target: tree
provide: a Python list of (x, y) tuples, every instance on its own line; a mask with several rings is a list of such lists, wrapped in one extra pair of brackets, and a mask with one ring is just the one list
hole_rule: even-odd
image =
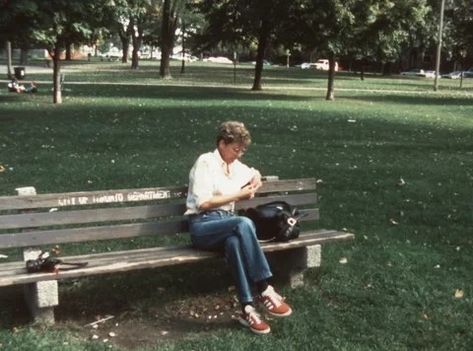
[[(28, 38), (46, 46), (54, 64), (53, 71), (53, 103), (62, 103), (60, 81), (60, 59), (61, 51), (65, 48), (71, 37), (87, 38), (92, 32), (92, 28), (97, 27), (107, 6), (112, 4), (90, 0), (52, 0), (48, 1), (36, 0), (24, 0), (8, 1), (4, 0), (2, 4), (2, 10), (6, 5), (8, 12), (2, 12), (2, 17), (0, 17), (0, 25), (4, 27), (8, 30), (8, 35), (13, 35), (20, 32), (28, 34)], [(22, 16), (27, 18), (23, 27), (18, 27), (19, 24), (15, 21), (16, 16)], [(13, 18), (11, 21), (5, 20), (3, 16)]]
[(219, 0), (203, 0), (194, 7), (206, 17), (208, 23), (200, 35), (199, 41), (202, 48), (209, 49), (222, 44), (229, 47), (246, 46), (256, 43), (257, 49), (255, 72), (254, 80), (252, 90), (262, 90), (261, 81), (264, 61), (268, 48), (273, 40), (277, 39), (278, 34), (289, 15), (292, 2), (281, 0), (237, 0), (233, 1)]
[(173, 52), (176, 31), (179, 21), (179, 16), (185, 8), (185, 0), (163, 0), (162, 11), (160, 47), (161, 48), (160, 77), (163, 79), (170, 79), (172, 78), (170, 70), (170, 58)]
[(469, 0), (458, 0), (454, 2), (447, 2), (445, 12), (444, 41), (444, 46), (448, 59), (454, 62), (453, 70), (459, 70), (458, 65), (461, 67), (461, 70), (466, 69), (466, 63), (468, 62), (468, 58), (473, 59), (473, 3)]
[(4, 0), (0, 2), (0, 41), (5, 42), (5, 49), (7, 57), (7, 75), (10, 80), (13, 76), (12, 60), (11, 53), (12, 43), (17, 44), (23, 48), (27, 47), (33, 40), (28, 34), (33, 25), (37, 9), (34, 0), (10, 1)]
[(407, 48), (412, 48), (417, 45), (428, 46), (429, 40), (428, 32), (432, 31), (430, 26), (431, 20), (431, 10), (425, 0), (401, 0), (394, 2), (387, 0), (367, 0), (356, 4), (353, 9), (355, 20), (353, 27), (353, 35), (347, 48), (348, 55), (361, 59), (369, 58), (383, 65), (383, 74), (390, 74), (391, 63), (398, 61)]
[(294, 29), (298, 39), (305, 47), (312, 49), (317, 48), (319, 52), (325, 53), (329, 61), (328, 81), (327, 86), (326, 100), (335, 100), (334, 90), (335, 64), (336, 57), (345, 53), (353, 37), (355, 26), (355, 8), (361, 0), (335, 0), (331, 1), (319, 0), (299, 1), (295, 10), (299, 19), (294, 25), (301, 28), (298, 32)]

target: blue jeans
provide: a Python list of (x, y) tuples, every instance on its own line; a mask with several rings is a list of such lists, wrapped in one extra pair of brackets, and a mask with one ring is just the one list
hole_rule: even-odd
[(221, 210), (214, 210), (195, 215), (189, 216), (189, 227), (191, 235), (191, 239), (194, 246), (199, 249), (215, 251), (223, 251), (235, 278), (241, 304), (253, 302), (253, 295), (251, 289), (254, 283), (265, 280), (271, 277), (272, 275), (268, 262), (260, 246), (256, 236), (254, 223), (246, 217), (237, 216), (229, 212)]

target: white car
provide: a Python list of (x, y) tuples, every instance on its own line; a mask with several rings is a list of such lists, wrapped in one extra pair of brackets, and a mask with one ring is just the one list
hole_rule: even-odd
[[(310, 64), (312, 65), (318, 70), (323, 70), (328, 71), (329, 69), (329, 60), (327, 59), (319, 59), (314, 64)], [(338, 71), (338, 62), (335, 62), (335, 71)]]
[[(425, 72), (424, 70), (424, 74), (423, 76), (427, 78), (435, 78), (436, 74), (436, 72), (431, 70), (426, 70)], [(439, 77), (440, 79), (440, 76)]]
[(210, 57), (202, 60), (205, 62), (219, 63), (228, 64), (233, 64), (233, 61), (225, 57), (219, 56), (217, 57)]
[(301, 64), (300, 67), (302, 69), (310, 69), (312, 65), (313, 64), (305, 62)]
[(435, 71), (419, 69), (415, 68), (417, 69), (409, 69), (411, 70), (401, 72), (400, 75), (405, 76), (415, 76), (420, 77), (435, 78)]
[(459, 79), (461, 76), (463, 72), (461, 71), (454, 71), (446, 74), (442, 74), (441, 76), (442, 78), (453, 79)]

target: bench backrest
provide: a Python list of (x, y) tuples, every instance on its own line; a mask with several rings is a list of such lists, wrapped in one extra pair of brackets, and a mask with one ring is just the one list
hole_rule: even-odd
[[(39, 247), (47, 245), (102, 240), (131, 238), (150, 235), (161, 235), (187, 232), (187, 219), (184, 215), (187, 187), (160, 187), (156, 188), (130, 189), (86, 192), (43, 194), (28, 196), (0, 196), (0, 249), (28, 247)], [(283, 200), (299, 208), (304, 215), (302, 221), (312, 221), (318, 219), (318, 210), (314, 206), (316, 202), (316, 180), (312, 178), (300, 179), (265, 181), (254, 199), (237, 203), (239, 208), (253, 207), (259, 204), (279, 200)]]

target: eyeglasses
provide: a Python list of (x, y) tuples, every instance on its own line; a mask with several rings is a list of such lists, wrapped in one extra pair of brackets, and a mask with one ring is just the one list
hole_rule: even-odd
[(236, 147), (232, 147), (232, 150), (236, 153), (240, 155), (243, 155), (245, 152), (246, 154), (247, 148), (239, 146), (234, 146)]

